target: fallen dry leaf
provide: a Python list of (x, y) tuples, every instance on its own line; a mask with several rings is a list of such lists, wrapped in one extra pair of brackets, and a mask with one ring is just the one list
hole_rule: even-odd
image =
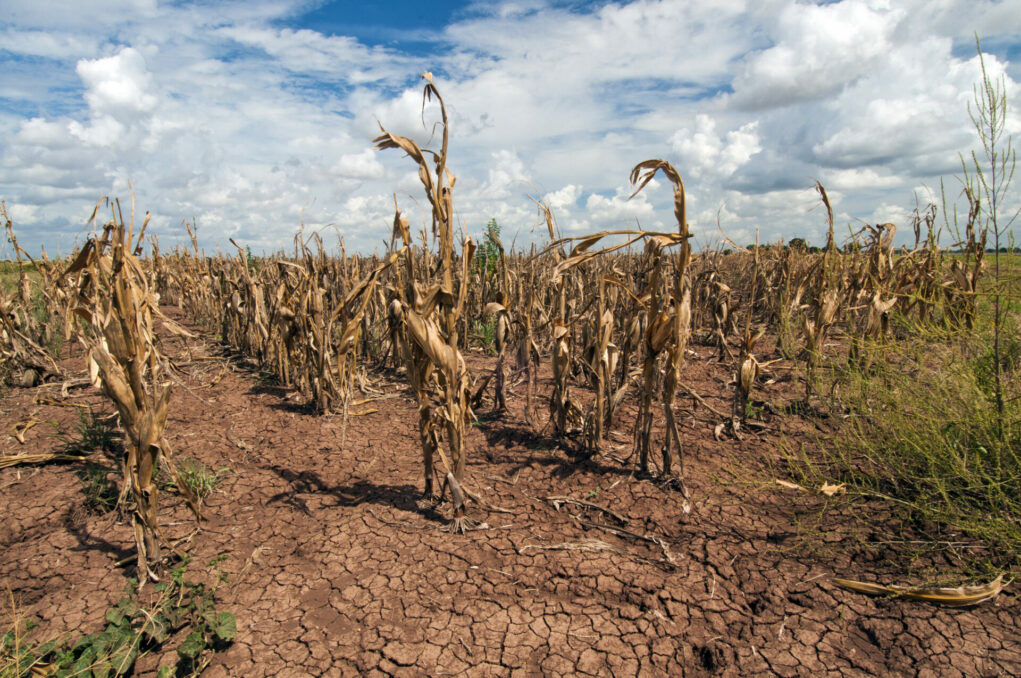
[(76, 455), (56, 454), (46, 453), (44, 454), (30, 454), (7, 456), (0, 457), (0, 470), (22, 464), (34, 464), (43, 463), (51, 461), (81, 461), (86, 457)]
[(819, 494), (831, 497), (837, 494), (844, 494), (846, 491), (846, 484), (842, 483), (838, 484), (833, 484), (825, 482), (820, 486), (818, 490), (813, 491), (805, 487), (792, 482), (779, 479), (775, 479), (775, 483), (782, 487), (795, 490), (806, 493), (812, 493)]
[(792, 489), (807, 493), (810, 492), (808, 489), (802, 486), (795, 483), (779, 479), (776, 479), (775, 482), (778, 485), (788, 489)]
[(836, 484), (825, 483), (820, 487), (819, 492), (829, 497), (831, 497), (837, 494), (844, 494), (846, 491), (846, 486), (844, 483)]
[(934, 587), (910, 587), (888, 586), (833, 577), (833, 583), (843, 588), (868, 595), (889, 595), (906, 597), (916, 600), (953, 607), (965, 607), (979, 604), (995, 598), (1005, 586), (1009, 585), (1009, 580), (1005, 585), (1002, 574), (987, 584), (961, 586), (956, 588)]

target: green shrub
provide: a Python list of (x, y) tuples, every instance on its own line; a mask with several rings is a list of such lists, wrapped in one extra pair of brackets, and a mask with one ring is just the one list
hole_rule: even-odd
[(172, 571), (168, 579), (155, 586), (155, 600), (141, 606), (133, 594), (135, 582), (131, 583), (121, 600), (105, 613), (106, 626), (101, 632), (67, 640), (53, 640), (37, 643), (25, 640), (25, 635), (39, 624), (34, 620), (14, 621), (11, 628), (0, 638), (0, 676), (17, 677), (35, 675), (34, 669), (44, 671), (43, 675), (61, 677), (103, 678), (130, 675), (139, 656), (156, 651), (177, 634), (187, 632), (177, 651), (179, 660), (176, 666), (162, 666), (158, 674), (161, 678), (176, 675), (198, 675), (207, 664), (212, 653), (226, 648), (236, 635), (236, 619), (232, 613), (216, 609), (217, 587), (227, 579), (218, 568), (225, 555), (209, 563), (214, 575), (211, 585), (185, 579), (187, 562)]

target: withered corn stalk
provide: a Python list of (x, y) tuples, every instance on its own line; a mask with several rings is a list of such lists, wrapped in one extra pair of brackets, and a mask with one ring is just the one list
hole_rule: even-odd
[[(396, 261), (396, 254), (389, 255), (352, 286), (350, 278), (341, 287), (347, 292), (342, 296), (321, 284), (333, 275), (319, 236), (314, 234), (318, 252), (313, 254), (304, 241), (297, 244), (302, 256), (295, 291), (292, 297), (296, 312), (289, 320), (292, 327), (289, 332), (290, 345), (298, 357), (294, 371), (299, 389), (308, 396), (318, 412), (325, 413), (334, 410), (340, 404), (346, 414), (357, 371), (357, 356), (364, 315), (380, 275)], [(349, 278), (345, 267), (343, 277)]]
[[(675, 257), (668, 297), (662, 303), (657, 299), (652, 301), (657, 312), (650, 315), (647, 346), (651, 353), (667, 350), (667, 357), (663, 382), (662, 399), (666, 423), (666, 434), (661, 448), (664, 477), (672, 477), (672, 448), (676, 448), (680, 470), (677, 482), (686, 499), (688, 495), (683, 479), (683, 457), (674, 406), (691, 325), (691, 289), (688, 270), (691, 258), (690, 232), (686, 218), (686, 199), (683, 181), (676, 169), (666, 161), (653, 159), (637, 164), (630, 174), (631, 184), (637, 186), (631, 197), (635, 196), (650, 182), (657, 172), (662, 172), (673, 185), (675, 219), (678, 224), (678, 234), (669, 236), (661, 235), (649, 236), (659, 247), (681, 245)], [(648, 457), (651, 403), (647, 398), (643, 403), (646, 422), (637, 441), (641, 472), (648, 473)], [(649, 376), (652, 372), (647, 361), (645, 374)], [(654, 295), (658, 292), (653, 288), (650, 293)], [(652, 385), (646, 383), (647, 390)]]
[[(964, 192), (969, 204), (969, 211), (966, 219), (964, 244), (965, 254), (963, 261), (956, 258), (952, 260), (950, 274), (942, 286), (946, 300), (946, 313), (950, 322), (958, 326), (962, 323), (968, 330), (973, 329), (975, 316), (977, 311), (977, 290), (979, 280), (985, 269), (984, 257), (987, 245), (988, 229), (976, 227), (981, 215), (981, 199), (978, 193), (966, 185)], [(930, 244), (926, 251), (932, 252), (938, 245), (937, 240), (930, 235)], [(937, 274), (939, 266), (932, 266)], [(946, 216), (946, 206), (944, 200), (944, 213)]]
[(642, 381), (643, 385), (635, 429), (635, 447), (639, 456), (639, 468), (642, 473), (649, 473), (649, 455), (652, 442), (653, 400), (658, 389), (659, 359), (669, 340), (673, 328), (669, 311), (669, 300), (664, 293), (663, 274), (664, 264), (661, 244), (654, 240), (648, 240), (646, 244), (646, 255), (651, 270), (645, 289), (640, 291), (642, 299), (646, 300), (645, 314), (648, 319), (644, 339), (644, 356), (642, 372)]
[(793, 361), (799, 353), (797, 346), (798, 330), (797, 320), (808, 284), (807, 269), (811, 260), (808, 254), (791, 247), (785, 247), (777, 256), (771, 259), (772, 269), (769, 298), (774, 304), (772, 318), (776, 328), (778, 349), (782, 356)]
[[(598, 445), (605, 432), (607, 414), (619, 400), (623, 392), (622, 388), (614, 392), (611, 377), (618, 359), (619, 351), (611, 339), (613, 331), (613, 314), (605, 306), (605, 282), (615, 282), (613, 277), (601, 276), (597, 279), (597, 294), (572, 315), (573, 304), (567, 298), (566, 289), (571, 271), (589, 262), (597, 262), (600, 258), (647, 238), (658, 239), (666, 244), (680, 241), (672, 235), (633, 230), (601, 231), (603, 232), (577, 238), (568, 238), (556, 241), (547, 248), (553, 251), (558, 263), (554, 266), (550, 283), (553, 287), (560, 302), (560, 314), (553, 320), (553, 339), (552, 360), (554, 383), (550, 398), (550, 413), (555, 435), (563, 437), (580, 427), (585, 431), (584, 449), (590, 454), (598, 450)], [(596, 309), (591, 330), (587, 328), (588, 340), (584, 343), (588, 369), (596, 395), (592, 408), (585, 414), (571, 396), (568, 383), (573, 365), (571, 328), (585, 315), (594, 302)], [(624, 236), (623, 242), (596, 250), (590, 249), (605, 237)], [(558, 254), (561, 243), (578, 241), (569, 255), (565, 257)], [(584, 299), (584, 287), (579, 276), (577, 280), (578, 300)]]
[[(13, 247), (19, 271), (19, 278), (16, 293), (9, 294), (0, 286), (0, 383), (7, 381), (23, 386), (32, 386), (51, 377), (58, 378), (64, 376), (50, 351), (45, 348), (56, 329), (56, 320), (61, 316), (67, 317), (66, 305), (60, 302), (67, 294), (60, 288), (43, 251), (44, 262), (37, 262), (19, 246), (13, 227), (13, 223), (7, 212), (5, 203), (0, 202), (0, 216), (3, 220), (6, 234)], [(51, 318), (51, 322), (40, 322), (34, 312), (33, 286), (28, 276), (26, 263), (24, 259), (28, 260), (41, 275), (40, 303), (44, 305)]]
[(740, 428), (747, 418), (748, 403), (752, 388), (760, 370), (760, 365), (754, 355), (755, 346), (764, 333), (766, 328), (760, 328), (756, 333), (752, 333), (752, 320), (758, 288), (759, 254), (758, 237), (757, 233), (754, 255), (753, 281), (751, 295), (751, 301), (748, 305), (745, 327), (741, 339), (741, 349), (738, 357), (734, 398), (732, 403), (731, 422), (731, 427), (735, 436), (740, 437)]
[[(382, 134), (374, 140), (377, 149), (401, 149), (416, 162), (431, 210), (432, 232), (439, 241), (440, 282), (423, 291), (415, 280), (415, 258), (407, 219), (396, 211), (395, 228), (405, 245), (406, 279), (397, 285), (396, 305), (391, 302), (391, 315), (399, 325), (398, 338), (405, 346), (404, 352), (410, 380), (419, 400), (420, 432), (423, 448), (427, 495), (432, 491), (432, 452), (437, 450), (446, 469), (444, 487), (450, 486), (454, 506), (451, 530), (462, 533), (467, 527), (462, 488), (465, 465), (465, 431), (473, 415), (469, 406), (471, 379), (459, 348), (458, 324), (464, 309), (470, 265), (475, 246), (468, 237), (462, 244), (460, 276), (454, 260), (453, 209), (452, 190), (457, 178), (446, 167), (449, 136), (448, 118), (445, 103), (434, 83), (431, 73), (424, 73), (423, 105), (435, 96), (441, 112), (442, 142), (439, 152), (423, 149), (410, 139), (392, 134), (381, 127)], [(428, 382), (434, 371), (440, 388), (437, 408), (428, 405)], [(435, 428), (432, 421), (434, 411), (445, 431), (449, 458), (438, 444)], [(433, 160), (435, 169), (431, 168), (427, 156)]]
[(727, 342), (728, 331), (733, 327), (731, 291), (730, 287), (718, 279), (715, 271), (713, 271), (710, 280), (712, 288), (710, 295), (712, 306), (713, 324), (713, 339), (716, 343), (718, 351), (716, 360), (723, 362), (732, 358), (731, 352)]
[[(518, 322), (520, 328), (517, 352), (517, 368), (526, 370), (526, 389), (525, 418), (529, 425), (534, 429), (538, 428), (534, 408), (534, 399), (536, 375), (540, 359), (538, 347), (535, 342), (533, 330), (533, 317), (537, 309), (535, 284), (529, 284), (526, 291), (521, 291), (523, 275), (518, 277), (519, 289), (518, 299), (521, 306)], [(528, 263), (529, 271), (528, 280), (535, 282), (536, 265), (533, 245), (533, 254)]]
[(866, 368), (870, 362), (870, 355), (865, 344), (882, 340), (888, 332), (889, 325), (888, 312), (898, 303), (896, 278), (912, 265), (912, 256), (903, 257), (895, 268), (893, 261), (893, 238), (896, 232), (896, 226), (890, 223), (874, 225), (866, 224), (864, 228), (869, 234), (865, 242), (865, 256), (857, 262), (852, 262), (846, 293), (850, 303), (846, 313), (850, 339), (849, 360)]
[(806, 407), (812, 394), (816, 368), (820, 359), (827, 332), (837, 319), (841, 296), (838, 254), (834, 240), (834, 226), (833, 211), (824, 187), (820, 182), (816, 182), (816, 188), (827, 211), (828, 230), (827, 241), (822, 257), (817, 260), (808, 275), (809, 288), (815, 292), (803, 317), (803, 328), (805, 343), (806, 381), (805, 401)]
[(571, 334), (568, 317), (567, 281), (562, 266), (568, 259), (562, 249), (563, 241), (555, 238), (556, 233), (552, 211), (543, 201), (535, 201), (544, 216), (551, 239), (549, 249), (553, 258), (554, 268), (550, 281), (551, 293), (555, 300), (555, 307), (550, 319), (552, 346), (550, 353), (553, 376), (553, 385), (549, 400), (550, 420), (553, 424), (554, 436), (562, 438), (581, 425), (581, 409), (571, 397), (568, 383), (572, 370)]
[(593, 386), (595, 397), (592, 408), (585, 420), (585, 446), (588, 453), (598, 453), (607, 423), (607, 412), (612, 409), (612, 394), (607, 391), (612, 388), (612, 378), (619, 355), (618, 349), (612, 342), (614, 319), (613, 313), (607, 308), (606, 297), (606, 278), (600, 278), (598, 285), (598, 300), (595, 316), (595, 330), (591, 345), (586, 352), (589, 358), (589, 370), (593, 377)]
[[(127, 437), (120, 505), (131, 512), (137, 550), (136, 567), (140, 586), (149, 578), (157, 581), (162, 559), (162, 545), (169, 545), (159, 525), (158, 514), (159, 489), (152, 478), (161, 464), (169, 471), (196, 517), (200, 518), (198, 499), (178, 475), (164, 434), (171, 393), (165, 358), (159, 353), (154, 318), (160, 317), (165, 327), (183, 336), (193, 336), (160, 314), (157, 295), (135, 252), (140, 251), (149, 219), (148, 213), (135, 238), (133, 209), (130, 223), (125, 225), (119, 202), (112, 206), (113, 217), (100, 234), (90, 238), (64, 274), (74, 277), (76, 285), (75, 314), (84, 325), (77, 335), (87, 352), (91, 379), (114, 403)], [(94, 223), (103, 199), (97, 206), (90, 223)]]

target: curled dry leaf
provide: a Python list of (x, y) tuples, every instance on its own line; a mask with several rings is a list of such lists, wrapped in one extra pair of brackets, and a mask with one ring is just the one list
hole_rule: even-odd
[(34, 418), (30, 418), (16, 423), (12, 426), (11, 431), (20, 444), (25, 444), (24, 434), (30, 429), (40, 422)]

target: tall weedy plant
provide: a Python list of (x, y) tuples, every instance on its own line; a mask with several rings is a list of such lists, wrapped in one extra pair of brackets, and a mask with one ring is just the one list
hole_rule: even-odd
[(998, 420), (997, 425), (999, 437), (1003, 440), (1004, 409), (1003, 378), (1001, 341), (1004, 319), (1001, 261), (1001, 249), (1020, 210), (1008, 219), (1004, 219), (999, 212), (1012, 184), (1016, 163), (1016, 156), (1012, 137), (1006, 133), (1007, 103), (1005, 75), (996, 80), (988, 73), (980, 42), (976, 35), (976, 45), (981, 66), (982, 80), (974, 89), (974, 108), (970, 103), (968, 110), (982, 146), (982, 157), (974, 149), (971, 154), (970, 163), (962, 158), (962, 165), (967, 193), (980, 197), (986, 208), (980, 219), (983, 240), (991, 233), (994, 247), (993, 268), (993, 365), (994, 391)]

